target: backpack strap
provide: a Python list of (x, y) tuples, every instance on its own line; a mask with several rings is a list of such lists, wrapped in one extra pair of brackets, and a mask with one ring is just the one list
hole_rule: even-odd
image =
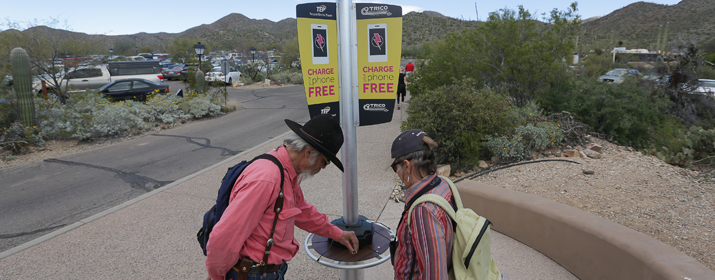
[(425, 194), (415, 201), (415, 203), (410, 207), (408, 215), (408, 226), (412, 223), (410, 218), (414, 208), (418, 205), (425, 202), (430, 202), (440, 207), (449, 215), (452, 220), (456, 220), (456, 214), (454, 210), (448, 201), (441, 196), (434, 194)]
[(279, 167), (280, 172), (281, 176), (280, 187), (280, 191), (274, 207), (275, 216), (273, 222), (271, 232), (266, 244), (266, 248), (263, 259), (259, 265), (266, 265), (268, 262), (268, 258), (272, 247), (274, 243), (273, 237), (279, 215), (283, 208), (284, 196), (284, 169), (282, 165), (278, 159), (274, 156), (269, 154), (262, 154), (253, 159), (255, 160), (260, 159), (266, 159), (271, 161)]
[(448, 178), (444, 176), (438, 175), (441, 179), (446, 181), (449, 185), (454, 199), (453, 200), (456, 204), (456, 209), (460, 209), (463, 208), (461, 197), (459, 194), (459, 192), (453, 182)]

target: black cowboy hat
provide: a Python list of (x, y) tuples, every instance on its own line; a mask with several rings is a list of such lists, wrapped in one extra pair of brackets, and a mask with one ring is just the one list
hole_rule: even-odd
[(339, 159), (336, 156), (344, 141), (343, 132), (337, 120), (328, 115), (319, 115), (306, 122), (303, 126), (289, 119), (284, 119), (289, 128), (314, 148), (336, 165), (340, 170), (344, 172), (343, 166)]

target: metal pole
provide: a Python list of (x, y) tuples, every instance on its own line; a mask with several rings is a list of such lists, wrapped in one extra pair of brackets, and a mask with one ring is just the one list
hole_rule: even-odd
[[(337, 17), (338, 31), (339, 37), (338, 44), (339, 68), (340, 115), (341, 125), (344, 132), (344, 145), (341, 150), (344, 165), (343, 182), (343, 219), (349, 225), (355, 225), (358, 221), (358, 202), (357, 155), (356, 128), (358, 124), (355, 114), (354, 102), (357, 93), (353, 91), (353, 62), (352, 55), (353, 39), (351, 20), (352, 0), (338, 0), (337, 6), (338, 10)], [(340, 273), (340, 280), (362, 280), (365, 272), (361, 269), (343, 269)]]
[(343, 174), (343, 206), (344, 214), (343, 218), (347, 224), (352, 225), (357, 224), (358, 219), (357, 156), (356, 131), (356, 124), (353, 112), (354, 111), (352, 79), (352, 74), (353, 68), (351, 56), (351, 51), (352, 41), (350, 20), (351, 0), (339, 0), (338, 7), (339, 54), (340, 76), (340, 116), (342, 128), (344, 132), (344, 145), (342, 149), (342, 159), (345, 164), (345, 171)]

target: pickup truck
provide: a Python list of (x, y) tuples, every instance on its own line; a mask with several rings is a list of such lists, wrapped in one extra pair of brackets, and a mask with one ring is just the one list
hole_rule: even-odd
[[(91, 89), (98, 89), (114, 80), (132, 78), (140, 78), (159, 83), (164, 81), (161, 72), (161, 68), (158, 61), (140, 61), (138, 62), (112, 62), (107, 65), (99, 66), (81, 67), (74, 70), (70, 71), (61, 79), (61, 89), (67, 91), (83, 91)], [(42, 90), (40, 85), (36, 85), (38, 92)], [(48, 84), (48, 90), (53, 91), (52, 86)]]

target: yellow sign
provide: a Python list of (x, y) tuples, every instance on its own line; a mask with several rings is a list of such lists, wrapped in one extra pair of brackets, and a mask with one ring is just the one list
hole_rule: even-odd
[(329, 114), (335, 117), (339, 117), (339, 91), (338, 46), (336, 3), (323, 2), (296, 5), (297, 15), (297, 25), (303, 78), (307, 102), (311, 118), (320, 114)]
[(357, 64), (360, 119), (360, 126), (383, 123), (391, 121), (398, 86), (399, 70), (401, 57), (402, 33), (402, 11), (400, 6), (371, 3), (356, 3), (355, 14), (356, 22)]

